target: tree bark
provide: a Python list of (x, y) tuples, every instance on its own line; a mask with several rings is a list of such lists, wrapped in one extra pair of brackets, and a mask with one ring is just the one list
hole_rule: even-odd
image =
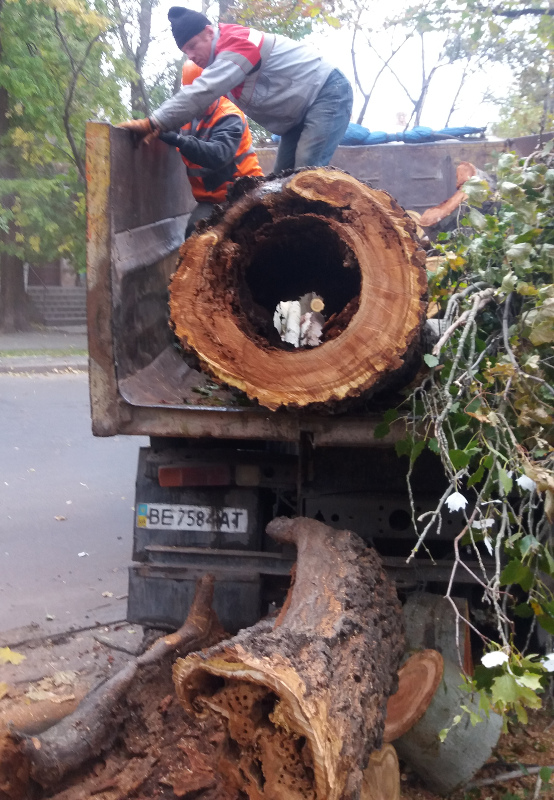
[(174, 668), (175, 689), (185, 709), (203, 718), (214, 716), (225, 721), (226, 731), (218, 767), (228, 784), (253, 800), (347, 800), (359, 797), (370, 753), (381, 747), (388, 696), (396, 689), (398, 664), (403, 651), (402, 619), (394, 585), (385, 574), (379, 556), (350, 531), (337, 531), (315, 520), (278, 518), (268, 525), (267, 532), (279, 542), (294, 543), (298, 551), (296, 574), (282, 611), (275, 621), (266, 620), (201, 654), (178, 660)]
[[(423, 253), (415, 239), (415, 224), (386, 192), (379, 191), (334, 168), (313, 168), (277, 178), (245, 178), (234, 185), (228, 207), (182, 246), (180, 263), (171, 285), (170, 309), (173, 328), (184, 349), (197, 355), (202, 367), (224, 382), (242, 390), (268, 408), (335, 405), (345, 399), (367, 394), (382, 388), (414, 359), (426, 313), (427, 285)], [(313, 291), (325, 302), (322, 343), (318, 346), (296, 348), (281, 341), (274, 325), (274, 312), (281, 301), (295, 300)]]

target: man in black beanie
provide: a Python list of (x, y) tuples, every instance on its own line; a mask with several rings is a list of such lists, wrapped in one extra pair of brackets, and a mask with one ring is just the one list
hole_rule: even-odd
[(236, 24), (220, 24), (216, 29), (203, 14), (178, 6), (169, 9), (168, 16), (177, 47), (204, 71), (201, 75), (164, 103), (148, 119), (128, 121), (122, 124), (147, 142), (163, 131), (174, 130), (201, 116), (204, 110), (221, 95), (227, 95), (241, 110), (270, 131), (281, 136), (275, 170), (327, 165), (347, 127), (352, 109), (352, 90), (347, 78), (307, 45), (279, 35), (269, 34)]

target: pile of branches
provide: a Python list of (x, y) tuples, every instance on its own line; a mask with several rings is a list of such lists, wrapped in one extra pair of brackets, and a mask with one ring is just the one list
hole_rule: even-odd
[[(435, 509), (418, 517), (412, 497), (412, 521), (418, 537), (411, 556), (424, 547), (429, 533), (440, 534), (444, 507), (464, 515), (466, 525), (454, 543), (454, 565), (447, 594), (449, 598), (458, 570), (470, 570), (460, 556), (460, 546), (470, 547), (480, 568), (472, 573), (493, 613), (497, 632), (494, 642), (467, 620), (490, 652), (467, 687), (482, 691), (483, 707), (514, 711), (525, 722), (527, 707), (538, 707), (554, 663), (554, 655), (540, 659), (525, 653), (537, 624), (549, 635), (554, 635), (554, 567), (553, 544), (554, 501), (554, 159), (551, 143), (525, 160), (506, 153), (498, 160), (496, 189), (476, 175), (463, 185), (468, 204), (461, 206), (455, 231), (439, 234), (436, 249), (438, 268), (428, 276), (431, 307), (436, 309), (438, 340), (424, 359), (430, 371), (399, 407), (389, 410), (375, 435), (385, 435), (390, 424), (400, 417), (406, 422), (407, 435), (397, 446), (398, 453), (410, 456), (408, 487), (413, 464), (426, 446), (440, 457), (449, 484)], [(519, 650), (514, 645), (515, 617), (530, 618), (528, 644)], [(485, 569), (484, 560), (494, 560), (494, 575)]]

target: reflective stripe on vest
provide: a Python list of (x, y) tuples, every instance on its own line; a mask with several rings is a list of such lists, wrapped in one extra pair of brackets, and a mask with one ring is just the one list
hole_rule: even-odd
[(223, 118), (230, 115), (237, 116), (241, 120), (242, 136), (233, 161), (216, 171), (195, 164), (183, 156), (194, 197), (199, 202), (203, 201), (217, 203), (221, 202), (225, 199), (228, 187), (235, 178), (246, 175), (263, 175), (253, 148), (251, 134), (244, 114), (227, 98), (221, 97), (216, 103), (212, 113), (183, 127), (183, 132), (188, 132), (196, 138), (205, 141), (209, 141), (212, 129), (217, 122)]

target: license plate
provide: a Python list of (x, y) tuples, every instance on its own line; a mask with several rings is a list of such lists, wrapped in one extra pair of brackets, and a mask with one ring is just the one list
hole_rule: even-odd
[(150, 504), (137, 505), (137, 527), (149, 529), (205, 531), (207, 532), (246, 533), (248, 525), (248, 509), (230, 507), (221, 508), (206, 506), (190, 505)]

